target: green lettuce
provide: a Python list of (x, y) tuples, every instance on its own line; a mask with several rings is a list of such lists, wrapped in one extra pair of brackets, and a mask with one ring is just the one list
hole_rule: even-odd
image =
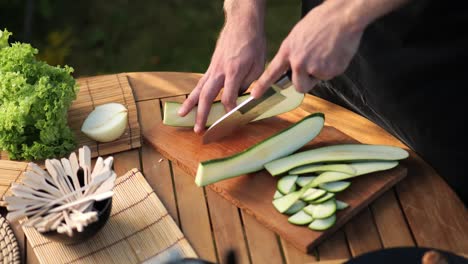
[(42, 61), (37, 60), (35, 56), (39, 51), (29, 44), (19, 43), (8, 44), (8, 37), (12, 34), (7, 31), (0, 31), (0, 148), (7, 151), (11, 159), (39, 160), (48, 158), (64, 156), (75, 149), (76, 145), (74, 136), (67, 123), (67, 112), (76, 96), (78, 89), (75, 80), (71, 75), (73, 68), (66, 66), (62, 67), (58, 66), (54, 67)]

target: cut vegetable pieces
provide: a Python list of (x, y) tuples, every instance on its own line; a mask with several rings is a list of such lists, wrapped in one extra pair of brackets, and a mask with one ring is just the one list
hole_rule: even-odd
[(408, 157), (408, 152), (398, 147), (383, 145), (350, 144), (349, 144), (344, 144), (340, 145), (336, 145), (323, 147), (301, 152), (268, 162), (264, 165), (271, 175), (276, 176), (284, 173), (299, 166), (316, 163), (329, 162), (348, 161), (371, 160), (400, 160)]
[(283, 213), (286, 214), (291, 215), (296, 213), (304, 208), (307, 204), (307, 203), (301, 200), (298, 200), (287, 210)]
[(296, 184), (302, 187), (306, 186), (309, 183), (314, 179), (317, 177), (315, 176), (299, 176), (296, 181)]
[[(281, 94), (285, 95), (286, 99), (276, 105), (262, 114), (252, 121), (256, 121), (288, 112), (298, 107), (302, 102), (304, 98), (304, 94), (296, 91), (294, 86), (281, 90)], [(164, 106), (164, 112), (163, 123), (170, 126), (193, 127), (195, 123), (197, 109), (196, 105), (185, 117), (178, 116), (178, 112), (182, 104), (177, 102), (166, 102)], [(226, 113), (224, 106), (220, 101), (216, 101), (211, 106), (206, 125), (207, 126), (211, 125)], [(239, 104), (249, 98), (251, 94), (246, 94), (239, 97), (236, 102)]]
[(336, 217), (333, 213), (333, 215), (327, 218), (321, 219), (315, 219), (310, 223), (308, 227), (313, 230), (320, 231), (322, 231), (327, 229), (334, 225), (336, 221)]
[(312, 214), (313, 218), (316, 219), (320, 219), (327, 218), (334, 214), (337, 211), (336, 206), (335, 199), (330, 199), (325, 202), (319, 204), (313, 205)]
[(336, 202), (336, 206), (337, 210), (342, 210), (348, 207), (349, 205), (346, 203), (342, 201), (338, 200), (334, 201)]
[(327, 191), (321, 189), (309, 188), (304, 194), (301, 198), (305, 201), (308, 202), (315, 200), (327, 194)]
[(278, 180), (277, 185), (277, 189), (283, 194), (287, 194), (292, 192), (296, 190), (296, 181), (298, 177), (297, 175), (286, 175)]
[(351, 164), (356, 171), (356, 174), (352, 175), (347, 174), (339, 172), (325, 172), (321, 174), (314, 179), (310, 185), (313, 187), (319, 186), (321, 184), (330, 182), (334, 182), (351, 178), (370, 173), (380, 171), (387, 170), (395, 167), (398, 165), (398, 161), (375, 161), (373, 162), (365, 162), (353, 163)]
[(284, 196), (280, 191), (276, 190), (274, 194), (273, 199), (276, 199), (281, 197)]
[(345, 173), (349, 174), (353, 174), (355, 173), (355, 169), (351, 166), (347, 164), (310, 164), (312, 165), (307, 165), (296, 168), (288, 172), (291, 174), (302, 174), (314, 172), (333, 171)]
[(313, 211), (314, 205), (310, 204), (305, 207), (303, 209), (304, 212), (312, 216), (313, 215)]
[(303, 193), (302, 191), (297, 191), (288, 194), (284, 196), (274, 200), (272, 202), (275, 208), (281, 213), (283, 213), (289, 209), (293, 204), (297, 202)]
[(316, 113), (308, 116), (290, 127), (243, 151), (232, 156), (223, 158), (200, 162), (198, 167), (195, 182), (199, 186), (204, 186), (218, 181), (261, 170), (266, 163), (271, 161), (288, 155), (300, 148), (317, 136), (323, 128), (324, 122), (324, 117), (323, 113)]
[(336, 195), (333, 193), (328, 193), (323, 196), (315, 200), (311, 201), (310, 202), (310, 203), (315, 204), (319, 204), (331, 199)]
[(334, 192), (334, 193), (343, 191), (344, 190), (348, 188), (351, 184), (350, 182), (344, 181), (338, 181), (334, 182), (328, 182), (320, 184), (319, 185), (320, 188), (329, 192)]
[(288, 218), (288, 221), (293, 224), (298, 225), (305, 225), (310, 223), (314, 220), (313, 217), (302, 210), (301, 210)]

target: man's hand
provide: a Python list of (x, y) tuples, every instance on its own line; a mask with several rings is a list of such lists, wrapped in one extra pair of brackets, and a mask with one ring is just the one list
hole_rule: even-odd
[(239, 94), (246, 90), (252, 82), (260, 76), (264, 69), (266, 48), (266, 44), (263, 19), (264, 19), (264, 5), (263, 1), (253, 1), (249, 0), (241, 1), (226, 1), (225, 5), (226, 17), (226, 23), (220, 35), (208, 69), (197, 85), (183, 104), (178, 114), (184, 116), (198, 103), (198, 107), (194, 131), (199, 133), (204, 130), (207, 118), (213, 101), (223, 87), (224, 88), (221, 99), (227, 112), (236, 106), (236, 100)]
[(252, 95), (257, 98), (261, 96), (267, 88), (271, 86), (287, 69), (291, 68), (292, 72), (292, 81), (295, 86), (297, 91), (304, 93), (309, 91), (321, 80), (328, 80), (344, 72), (358, 48), (364, 27), (354, 26), (357, 24), (351, 23), (346, 13), (345, 3), (341, 1), (331, 0), (327, 0), (323, 4), (312, 10), (298, 23), (295, 26), (287, 37), (283, 42), (279, 50), (265, 71), (256, 83), (255, 87), (252, 91)]

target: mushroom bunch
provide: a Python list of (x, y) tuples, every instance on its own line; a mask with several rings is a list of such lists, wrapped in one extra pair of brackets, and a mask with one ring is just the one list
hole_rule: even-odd
[(113, 158), (111, 157), (104, 159), (99, 156), (93, 169), (91, 163), (91, 152), (88, 146), (80, 147), (78, 156), (72, 152), (68, 159), (49, 159), (45, 161), (46, 171), (34, 163), (29, 163), (29, 170), (24, 173), (24, 177), (21, 183), (14, 183), (11, 188), (12, 196), (6, 196), (4, 199), (7, 204), (7, 218), (10, 222), (19, 220), (28, 217), (22, 223), (23, 225), (33, 227), (40, 232), (46, 232), (55, 230), (59, 233), (64, 233), (71, 237), (74, 231), (82, 232), (86, 226), (98, 220), (98, 213), (93, 208), (94, 202), (104, 200), (112, 197), (116, 175), (112, 168)]

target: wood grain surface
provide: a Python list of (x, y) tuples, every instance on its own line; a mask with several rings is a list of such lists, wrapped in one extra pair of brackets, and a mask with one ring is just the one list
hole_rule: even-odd
[[(213, 190), (238, 207), (250, 214), (266, 227), (272, 230), (303, 252), (310, 252), (323, 240), (339, 228), (369, 203), (403, 178), (406, 174), (406, 169), (400, 166), (395, 169), (361, 177), (352, 180), (353, 183), (349, 189), (339, 194), (337, 198), (350, 204), (350, 208), (338, 213), (337, 223), (330, 229), (324, 232), (317, 232), (304, 227), (296, 226), (288, 223), (287, 216), (278, 213), (271, 204), (272, 197), (276, 187), (276, 178), (271, 177), (265, 170), (259, 172), (223, 181), (210, 185)], [(220, 141), (204, 145), (201, 141), (201, 136), (193, 133), (191, 129), (171, 127), (159, 123), (144, 133), (145, 139), (150, 143), (161, 153), (190, 175), (195, 175), (199, 162), (215, 158), (225, 157), (239, 152), (268, 137), (290, 126), (310, 113), (298, 109), (282, 115), (250, 124), (235, 134)], [(333, 127), (325, 126), (319, 136), (303, 148), (304, 149), (334, 144), (356, 142), (356, 141)]]

